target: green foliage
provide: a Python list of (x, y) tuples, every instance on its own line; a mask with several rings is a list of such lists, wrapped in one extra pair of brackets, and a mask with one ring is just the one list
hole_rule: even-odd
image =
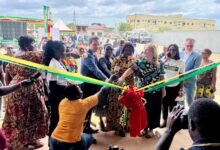
[(71, 28), (69, 29), (75, 30), (76, 27), (74, 23), (71, 23), (67, 24), (67, 27)]
[(132, 31), (133, 29), (133, 28), (130, 24), (126, 23), (120, 23), (118, 29), (120, 31)]
[(159, 28), (158, 26), (158, 31), (161, 32), (168, 31), (172, 30), (172, 28), (167, 26), (160, 26)]
[(114, 28), (107, 28), (107, 31), (105, 32), (113, 32), (114, 30)]

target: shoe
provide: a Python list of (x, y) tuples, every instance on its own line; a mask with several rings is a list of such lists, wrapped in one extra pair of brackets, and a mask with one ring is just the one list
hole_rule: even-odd
[(142, 137), (146, 136), (147, 132), (147, 129), (143, 129), (141, 132), (140, 137)]
[(126, 137), (125, 131), (123, 130), (119, 130), (121, 131), (117, 131), (116, 134), (121, 137)]
[(97, 144), (97, 139), (96, 141), (95, 137), (92, 144)]
[(85, 128), (83, 133), (92, 134), (98, 133), (100, 131), (97, 129), (95, 130), (90, 127), (86, 128)]
[(150, 130), (150, 132), (149, 130), (145, 136), (146, 138), (150, 138), (154, 137), (154, 135), (153, 130)]
[(125, 126), (124, 128), (125, 132), (129, 132), (130, 130), (129, 126)]
[(157, 131), (156, 130), (155, 135), (158, 139), (160, 139), (162, 135), (161, 134), (161, 133)]
[(161, 123), (160, 128), (165, 128), (166, 126), (166, 120), (164, 120), (162, 124)]

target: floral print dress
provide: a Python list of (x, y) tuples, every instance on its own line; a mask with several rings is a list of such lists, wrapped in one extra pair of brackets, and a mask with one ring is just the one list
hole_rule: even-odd
[[(108, 97), (109, 103), (109, 110), (107, 116), (107, 129), (111, 130), (115, 130), (118, 131), (123, 129), (127, 123), (128, 117), (127, 112), (123, 106), (123, 105), (119, 103), (118, 99), (122, 91), (121, 90), (121, 89), (112, 88), (109, 93)], [(119, 56), (112, 62), (111, 70), (112, 74), (118, 73), (118, 75), (119, 77), (123, 75), (123, 74), (127, 69), (131, 67), (133, 60), (134, 59), (130, 59)], [(133, 79), (133, 75), (130, 75), (129, 77), (125, 79), (125, 84), (128, 85), (132, 85), (134, 84)]]
[[(2, 127), (7, 138), (9, 139), (10, 149), (22, 149), (26, 145), (32, 143), (41, 138), (45, 137), (47, 133), (47, 116), (46, 109), (44, 101), (43, 81), (40, 79), (28, 87), (23, 87), (8, 95), (6, 103), (6, 111)], [(34, 71), (17, 65), (11, 64), (7, 64), (6, 71), (11, 75), (12, 79), (10, 85), (15, 84), (23, 80), (28, 78), (36, 72)], [(42, 54), (32, 52), (28, 51), (30, 52), (25, 52), (21, 55), (17, 57), (23, 59), (37, 63), (42, 63)]]
[[(137, 81), (136, 84), (137, 87), (143, 87), (159, 81), (161, 80), (161, 76), (165, 73), (164, 70), (163, 65), (161, 64), (150, 63), (149, 61), (144, 58), (136, 61), (131, 67), (135, 73)], [(145, 98), (147, 102), (145, 105), (146, 110), (148, 118), (148, 126), (151, 130), (152, 129), (159, 127), (160, 123), (161, 105), (162, 96), (162, 92), (161, 89), (156, 90), (151, 92), (146, 92), (145, 90), (144, 98)]]
[[(214, 69), (213, 69), (205, 73), (201, 74), (196, 78), (198, 78), (197, 82), (197, 86), (196, 99), (203, 98), (209, 98), (214, 99), (215, 96), (213, 92), (212, 91), (211, 87), (214, 74), (212, 73), (214, 73), (216, 68)], [(205, 65), (200, 65), (203, 66)]]
[(62, 59), (62, 62), (65, 66), (68, 72), (70, 72), (77, 73), (78, 72), (78, 68), (77, 63), (75, 59), (70, 57), (71, 58), (65, 57), (67, 58)]

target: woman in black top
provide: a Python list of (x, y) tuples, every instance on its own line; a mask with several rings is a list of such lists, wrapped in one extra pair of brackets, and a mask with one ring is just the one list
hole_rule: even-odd
[(112, 59), (113, 49), (111, 45), (109, 44), (104, 47), (105, 52), (103, 57), (100, 58), (98, 62), (98, 66), (103, 73), (109, 78), (111, 74), (111, 65)]
[[(64, 97), (63, 93), (65, 88), (68, 84), (66, 80), (62, 78), (55, 76), (54, 76), (51, 74), (47, 74), (47, 81), (48, 91), (49, 97), (48, 97), (50, 108), (50, 113), (49, 132), (49, 138), (50, 136), (57, 125), (59, 118), (58, 110), (58, 106), (60, 102)], [(47, 66), (62, 70), (66, 70), (65, 66), (61, 61), (64, 55), (64, 50), (65, 48), (62, 42), (58, 41), (50, 41), (52, 40), (48, 41), (45, 47), (44, 58), (44, 64)]]

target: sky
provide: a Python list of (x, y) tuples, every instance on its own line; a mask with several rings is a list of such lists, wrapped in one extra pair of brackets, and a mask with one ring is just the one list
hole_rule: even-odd
[(126, 22), (126, 16), (130, 14), (139, 14), (160, 15), (164, 16), (168, 15), (181, 14), (185, 17), (190, 18), (213, 19), (217, 21), (216, 29), (220, 29), (220, 0), (0, 0), (0, 16), (15, 16), (37, 18), (43, 18), (43, 6), (45, 5), (49, 6), (54, 20), (61, 18), (66, 23), (73, 22), (74, 10), (77, 24), (84, 24), (88, 25), (92, 23), (100, 23), (105, 24), (110, 27), (114, 27), (120, 22)]

